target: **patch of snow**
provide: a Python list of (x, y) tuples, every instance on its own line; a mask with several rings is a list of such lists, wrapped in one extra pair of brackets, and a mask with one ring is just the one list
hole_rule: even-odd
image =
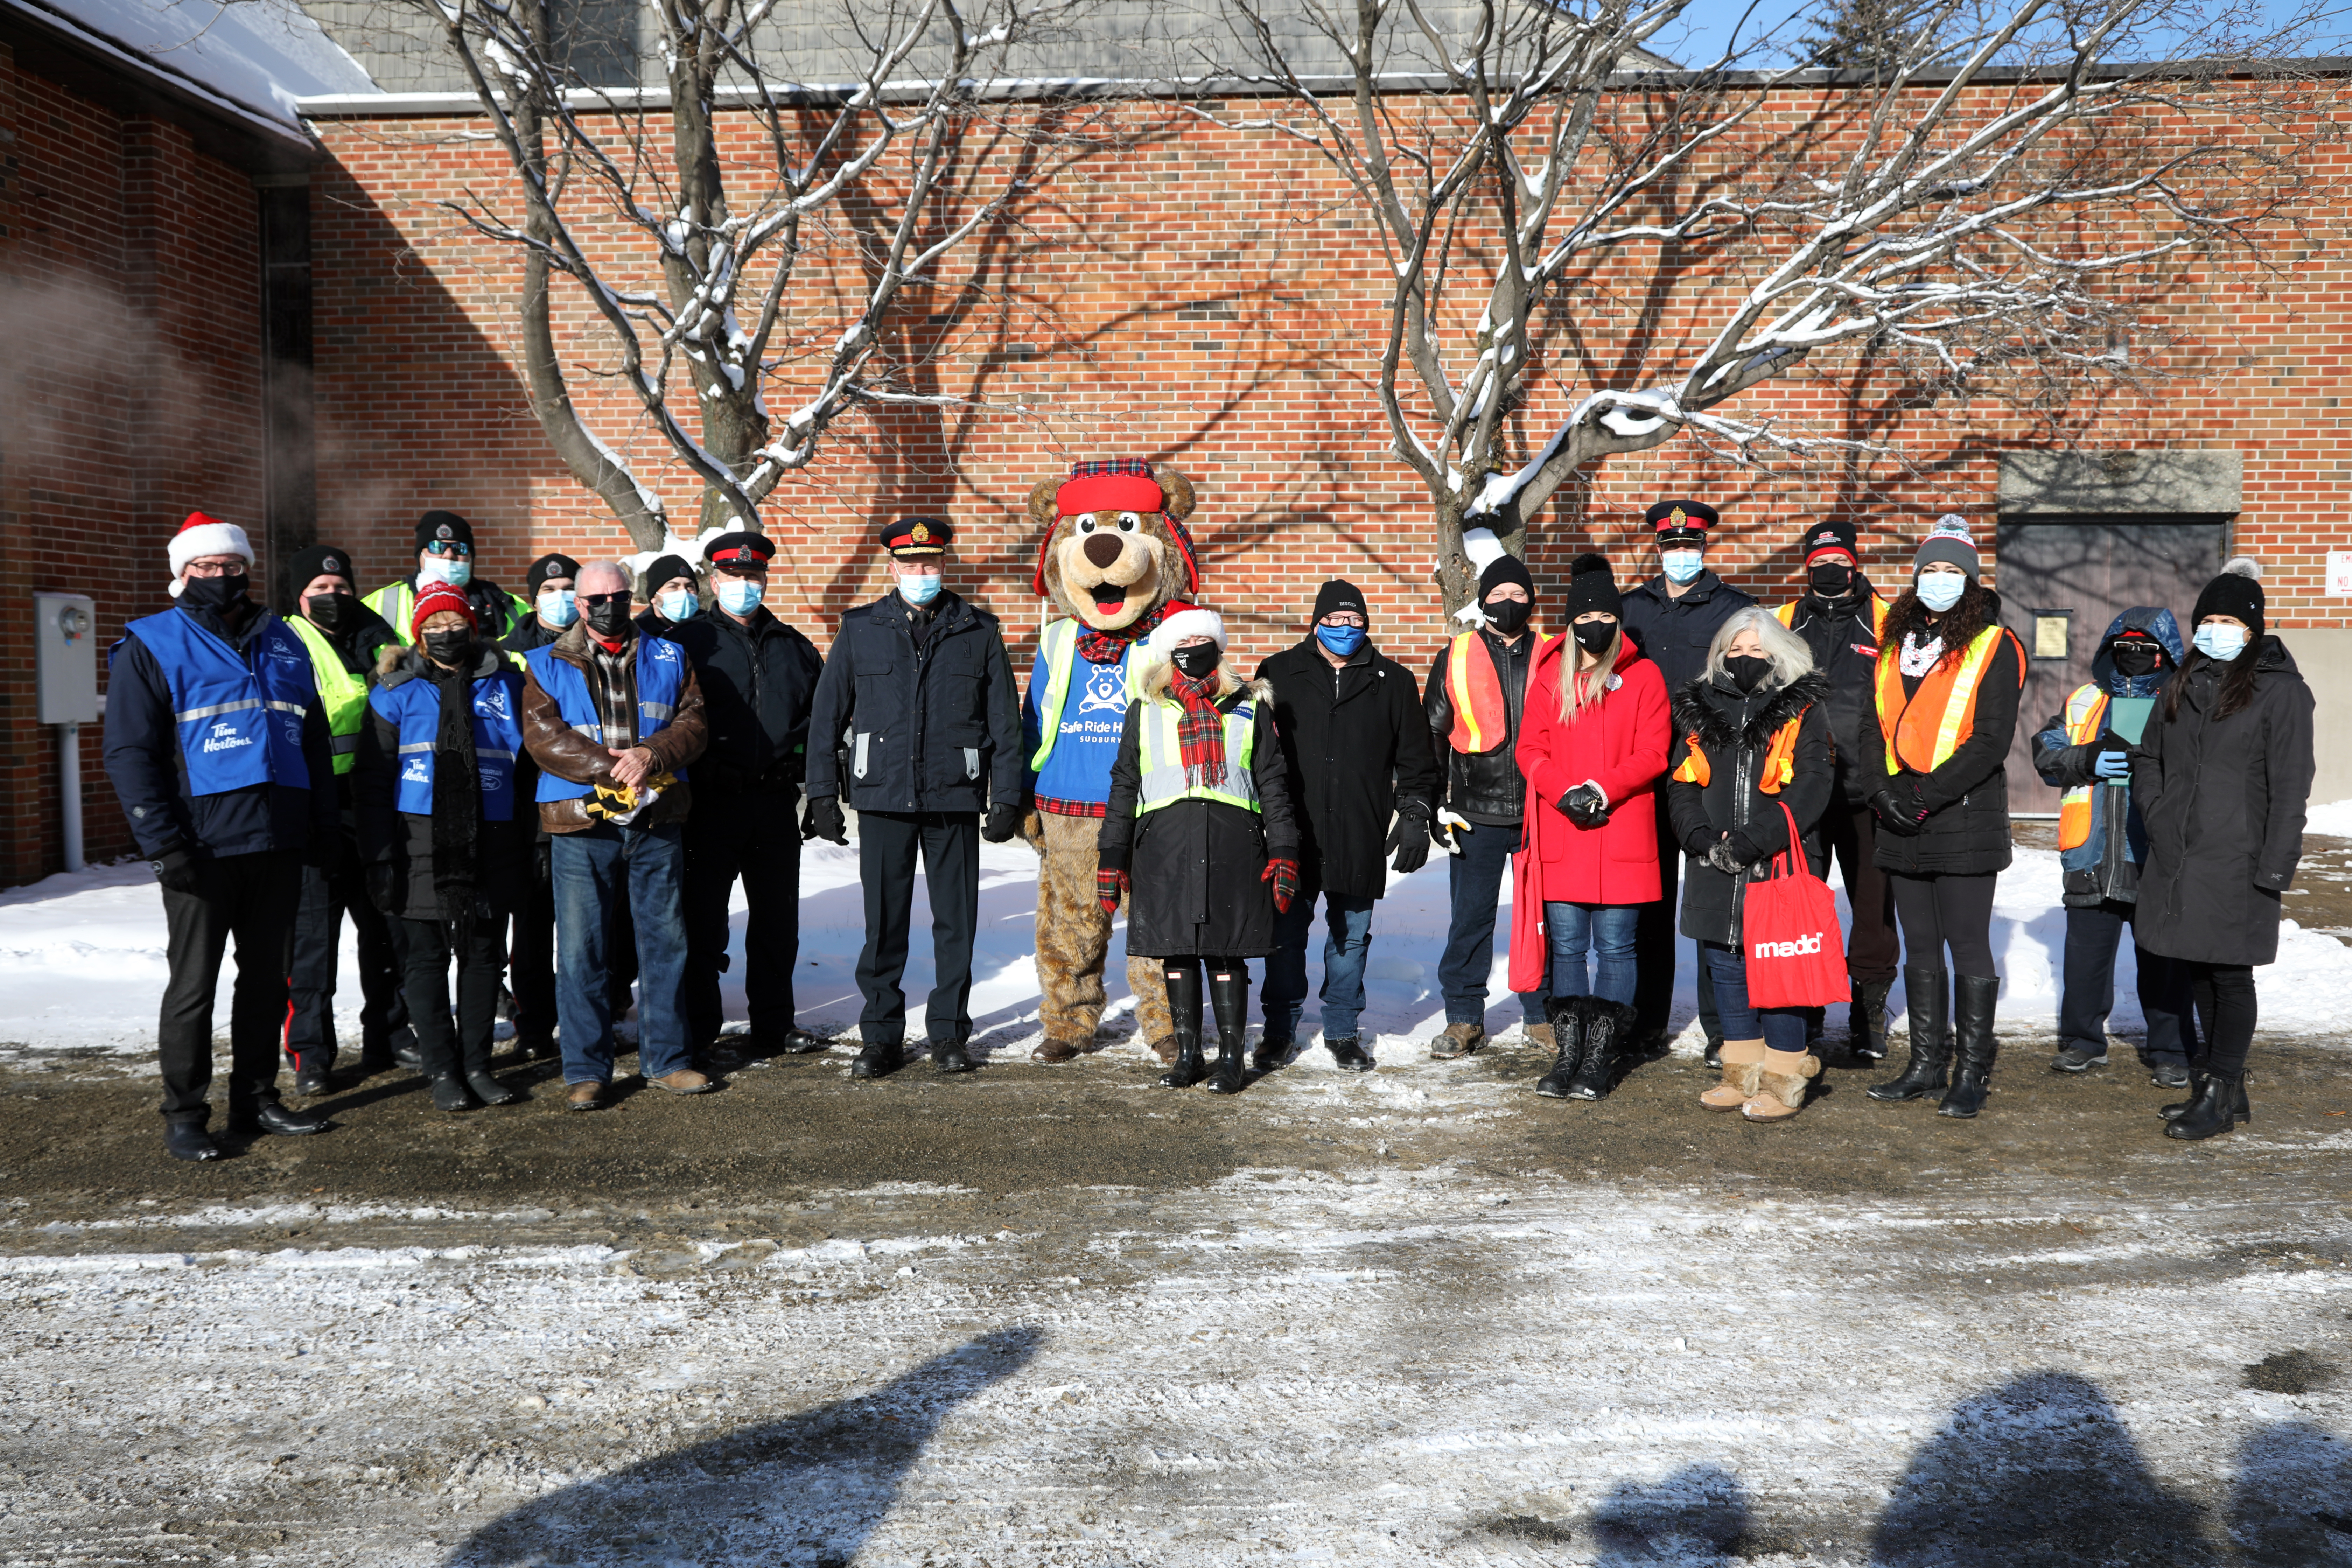
[(299, 132), (299, 100), (307, 96), (374, 93), (381, 90), (362, 68), (293, 0), (48, 0), (48, 8), (141, 58)]
[(2305, 833), (2326, 836), (2352, 837), (2352, 799), (2309, 806), (2306, 816)]

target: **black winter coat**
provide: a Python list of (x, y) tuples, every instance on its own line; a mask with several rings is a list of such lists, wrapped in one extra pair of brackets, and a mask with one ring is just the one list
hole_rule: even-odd
[[(398, 728), (371, 704), (360, 734), (360, 744), (351, 775), (362, 860), (368, 865), (391, 864), (398, 868), (399, 907), (388, 912), (404, 919), (430, 921), (449, 918), (455, 911), (443, 910), (435, 880), (432, 816), (400, 812), (396, 804), (400, 762)], [(475, 848), (474, 889), (489, 912), (500, 915), (515, 910), (530, 880), (538, 816), (534, 802), (539, 773), (523, 751), (516, 758), (513, 817), (506, 823), (480, 819)], [(377, 684), (388, 690), (416, 679), (431, 679), (424, 655), (412, 648), (400, 650), (395, 666), (380, 676)], [(478, 682), (512, 669), (498, 648), (486, 648), (470, 677)]]
[[(2008, 868), (2013, 856), (2005, 770), (2018, 717), (2024, 669), (2021, 647), (2013, 636), (2002, 636), (1978, 687), (1970, 735), (1941, 766), (1926, 774), (1906, 771), (1897, 777), (1916, 784), (1929, 814), (1917, 835), (1907, 837), (1882, 828), (1875, 836), (1874, 864), (1901, 876), (1993, 874)], [(1881, 722), (1864, 725), (1860, 741), (1864, 802), (1886, 780), (1885, 738)]]
[[(1745, 884), (1769, 876), (1771, 858), (1789, 847), (1788, 819), (1793, 815), (1808, 864), (1817, 876), (1826, 870), (1826, 855), (1817, 829), (1834, 790), (1827, 679), (1813, 672), (1789, 686), (1743, 695), (1727, 676), (1694, 679), (1676, 692), (1673, 710), (1675, 741), (1669, 751), (1669, 777), (1683, 767), (1695, 735), (1708, 765), (1708, 783), (1670, 782), (1666, 802), (1675, 838), (1686, 855), (1679, 930), (1687, 937), (1725, 945), (1739, 945)], [(1779, 729), (1801, 712), (1791, 777), (1776, 794), (1760, 790), (1761, 763)], [(1728, 831), (1738, 831), (1759, 857), (1738, 877), (1719, 870), (1706, 859), (1707, 850)]]
[(978, 813), (995, 802), (1019, 803), (1025, 779), (1017, 690), (996, 617), (942, 590), (919, 645), (910, 607), (898, 592), (845, 613), (823, 668), (810, 716), (807, 792), (813, 798), (839, 795), (847, 807), (860, 811)]
[(1517, 826), (1523, 821), (1526, 784), (1516, 759), (1526, 688), (1539, 639), (1532, 629), (1523, 632), (1515, 648), (1490, 632), (1480, 632), (1493, 658), (1505, 705), (1506, 729), (1496, 748), (1484, 752), (1465, 754), (1451, 744), (1455, 711), (1446, 689), (1452, 649), (1451, 641), (1440, 647), (1424, 689), (1423, 707), (1429, 728), (1433, 757), (1444, 761), (1441, 801), (1475, 825)]
[(1838, 789), (1856, 806), (1866, 802), (1876, 786), (1861, 771), (1864, 727), (1875, 724), (1874, 679), (1879, 647), (1873, 622), (1874, 596), (1866, 579), (1856, 573), (1855, 591), (1842, 603), (1827, 602), (1810, 593), (1795, 602), (1790, 626), (1812, 652), (1815, 668), (1828, 682), (1827, 711), (1835, 752)]
[(1621, 623), (1644, 654), (1657, 665), (1670, 692), (1677, 692), (1705, 672), (1707, 652), (1717, 630), (1736, 612), (1755, 603), (1751, 596), (1723, 583), (1712, 571), (1703, 571), (1679, 598), (1669, 595), (1667, 579), (1661, 574), (1626, 592), (1622, 598)]
[(2141, 947), (2170, 958), (2225, 964), (2267, 964), (2276, 959), (2281, 893), (2290, 887), (2298, 864), (2307, 799), (2314, 776), (2314, 697), (2283, 643), (2273, 635), (2257, 647), (2254, 690), (2247, 706), (2226, 719), (2212, 718), (2219, 699), (2220, 668), (2194, 653), (2175, 680), (2181, 689), (2178, 712), (2168, 722), (2159, 706), (2134, 752), (2133, 799), (2147, 829), (2149, 856), (2142, 872), (2133, 935)]
[(1271, 687), (1278, 736), (1299, 829), (1302, 888), (1376, 900), (1385, 893), (1391, 819), (1401, 809), (1416, 813), (1425, 834), (1438, 791), (1439, 776), (1418, 689), (1409, 671), (1367, 645), (1341, 667), (1332, 667), (1313, 636), (1264, 661), (1255, 677)]
[(1129, 872), (1127, 947), (1131, 953), (1150, 957), (1256, 957), (1273, 952), (1276, 911), (1264, 871), (1269, 858), (1299, 857), (1299, 833), (1268, 692), (1262, 682), (1244, 687), (1235, 679), (1219, 706), (1227, 712), (1247, 694), (1257, 697), (1251, 769), (1260, 800), (1257, 813), (1220, 802), (1183, 799), (1138, 817), (1135, 809), (1139, 792), (1139, 734), (1143, 700), (1130, 702), (1114, 763), (1107, 814), (1097, 839), (1099, 865)]
[(703, 693), (709, 747), (693, 766), (698, 801), (748, 793), (772, 794), (800, 784), (805, 776), (809, 715), (824, 665), (810, 639), (759, 605), (744, 626), (719, 610), (677, 625), (667, 636), (687, 652)]

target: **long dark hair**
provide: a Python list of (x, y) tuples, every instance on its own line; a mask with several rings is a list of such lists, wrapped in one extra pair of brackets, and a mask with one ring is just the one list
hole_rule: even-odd
[(1881, 646), (1899, 647), (1907, 634), (1919, 633), (1923, 641), (1932, 636), (1943, 638), (1943, 651), (1938, 663), (1957, 658), (1994, 620), (1994, 593), (1971, 579), (1958, 604), (1943, 615), (1939, 624), (1930, 629), (1927, 620), (1928, 612), (1914, 588), (1905, 591), (1891, 605), (1882, 634)]
[(2235, 658), (2227, 662), (2211, 658), (2202, 650), (2192, 647), (2178, 675), (2168, 682), (2165, 697), (2167, 722), (2176, 721), (2183, 689), (2189, 677), (2208, 667), (2221, 669), (2220, 694), (2212, 716), (2217, 721), (2226, 719), (2243, 710), (2252, 700), (2259, 655), (2263, 639), (2250, 636)]

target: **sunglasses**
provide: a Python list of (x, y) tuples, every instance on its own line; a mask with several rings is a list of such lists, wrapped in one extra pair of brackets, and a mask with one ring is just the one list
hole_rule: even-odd
[(470, 556), (472, 548), (460, 542), (437, 542), (426, 546), (426, 552), (446, 558), (463, 558)]
[(627, 605), (633, 599), (633, 592), (626, 590), (597, 595), (578, 595), (577, 599), (591, 607), (601, 607), (614, 604)]

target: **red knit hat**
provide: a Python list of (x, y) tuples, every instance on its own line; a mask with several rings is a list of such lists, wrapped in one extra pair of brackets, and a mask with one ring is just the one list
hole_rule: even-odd
[(408, 629), (412, 642), (421, 641), (423, 624), (434, 615), (446, 611), (453, 611), (463, 615), (473, 630), (479, 633), (478, 615), (465, 591), (446, 583), (434, 583), (418, 594)]

